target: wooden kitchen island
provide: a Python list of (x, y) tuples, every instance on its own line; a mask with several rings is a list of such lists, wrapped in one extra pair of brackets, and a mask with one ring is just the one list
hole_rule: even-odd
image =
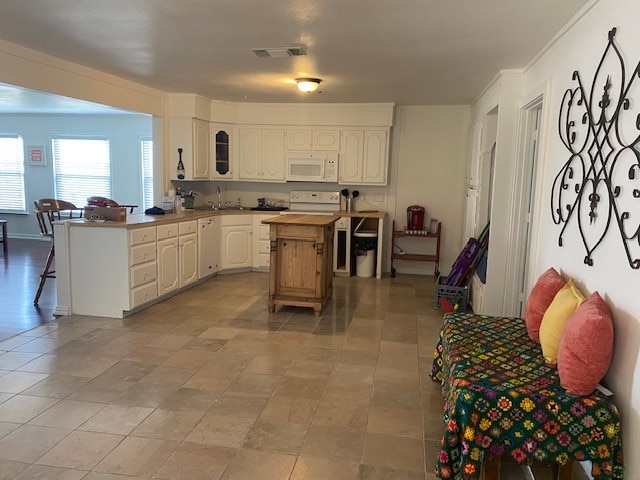
[(261, 222), (270, 225), (270, 270), (268, 307), (270, 312), (274, 312), (277, 304), (283, 305), (313, 307), (315, 316), (320, 316), (322, 308), (332, 294), (334, 224), (339, 217), (331, 215), (317, 215), (291, 214), (266, 219)]

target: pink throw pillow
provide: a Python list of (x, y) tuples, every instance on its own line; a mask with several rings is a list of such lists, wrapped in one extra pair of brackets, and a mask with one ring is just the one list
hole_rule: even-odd
[(539, 342), (539, 333), (540, 327), (544, 314), (558, 292), (566, 283), (561, 275), (554, 269), (554, 268), (550, 268), (542, 274), (532, 289), (527, 302), (525, 313), (525, 321), (527, 330), (530, 337), (534, 341)]
[(561, 385), (569, 393), (579, 395), (588, 395), (592, 393), (606, 373), (611, 363), (614, 341), (614, 333), (612, 313), (610, 307), (595, 291), (583, 304), (579, 306), (567, 322), (561, 338), (558, 355), (558, 373)]

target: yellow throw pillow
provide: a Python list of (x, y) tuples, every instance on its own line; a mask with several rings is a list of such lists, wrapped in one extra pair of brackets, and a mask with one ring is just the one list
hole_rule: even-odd
[(547, 364), (553, 366), (557, 364), (559, 345), (566, 322), (578, 307), (586, 300), (582, 294), (575, 286), (571, 278), (565, 286), (560, 289), (544, 314), (541, 324), (539, 334), (543, 355)]

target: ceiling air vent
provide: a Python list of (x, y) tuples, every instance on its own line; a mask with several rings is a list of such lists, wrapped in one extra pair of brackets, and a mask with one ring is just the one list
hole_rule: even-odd
[(295, 47), (284, 47), (262, 48), (251, 49), (258, 57), (275, 58), (281, 58), (285, 57), (306, 55), (306, 51), (305, 47), (301, 46)]

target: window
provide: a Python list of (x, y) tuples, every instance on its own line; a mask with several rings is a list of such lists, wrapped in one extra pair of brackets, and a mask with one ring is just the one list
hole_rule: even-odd
[(142, 171), (142, 181), (143, 211), (154, 206), (153, 177), (153, 142), (151, 138), (147, 137), (141, 139), (141, 149)]
[(88, 197), (93, 196), (111, 197), (110, 166), (110, 140), (106, 137), (54, 137), (52, 141), (53, 145), (54, 178), (55, 194), (56, 198), (71, 202), (79, 207), (85, 205)]
[(26, 212), (26, 207), (24, 180), (24, 150), (22, 138), (18, 135), (0, 135), (0, 186), (0, 210), (7, 212)]

